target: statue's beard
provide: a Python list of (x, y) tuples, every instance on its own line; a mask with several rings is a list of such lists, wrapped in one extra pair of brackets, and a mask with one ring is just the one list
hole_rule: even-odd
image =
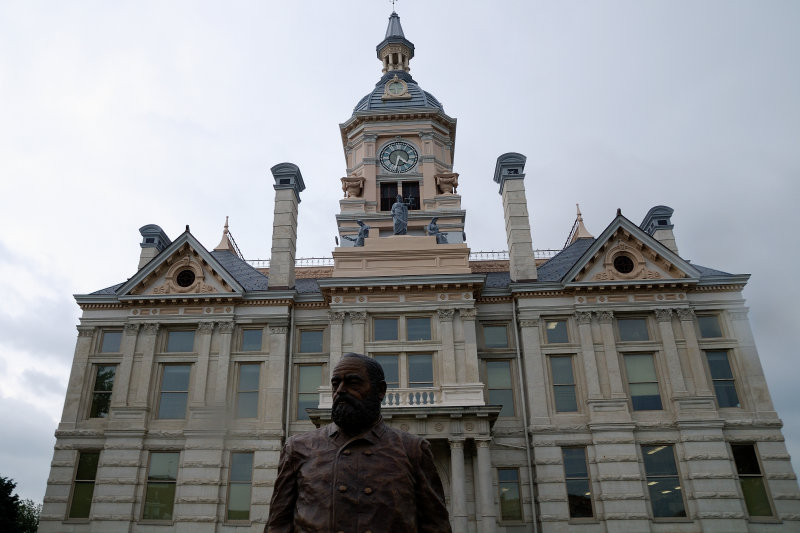
[(350, 435), (356, 435), (362, 433), (373, 425), (378, 419), (380, 415), (381, 402), (377, 395), (372, 394), (363, 400), (358, 400), (350, 396), (342, 395), (338, 396), (333, 404), (332, 413), (332, 419), (336, 424), (340, 428)]

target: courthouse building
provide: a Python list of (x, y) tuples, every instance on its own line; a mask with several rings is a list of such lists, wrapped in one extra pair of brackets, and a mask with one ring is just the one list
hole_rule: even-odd
[(742, 293), (749, 276), (704, 267), (680, 256), (670, 207), (654, 206), (639, 225), (619, 213), (598, 236), (588, 233), (579, 213), (565, 248), (546, 254), (534, 249), (526, 201), (525, 155), (499, 153), (493, 178), (505, 216), (507, 254), (479, 255), (470, 250), (464, 236), (465, 218), (453, 156), (457, 121), (409, 73), (415, 50), (393, 12), (383, 41), (376, 47), (383, 75), (340, 127), (346, 162), (336, 222), (339, 242), (330, 261), (310, 266), (295, 258), (298, 213), (306, 184), (297, 165), (284, 163), (273, 166), (275, 196), (270, 264), (245, 261), (226, 227), (218, 245), (200, 242), (188, 231), (170, 237), (154, 224), (142, 226), (140, 263), (119, 274), (120, 284), (76, 297), (82, 316), (41, 519), (40, 532), (261, 532), (266, 522), (279, 455), (286, 437), (330, 422), (330, 371), (345, 352), (356, 351), (376, 358), (385, 370), (388, 389), (383, 412), (386, 423), (430, 440), (455, 532), (787, 532), (800, 530), (800, 494), (755, 346)]

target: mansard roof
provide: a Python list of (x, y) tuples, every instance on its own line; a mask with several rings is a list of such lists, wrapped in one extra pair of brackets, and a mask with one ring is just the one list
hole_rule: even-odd
[[(443, 106), (434, 96), (420, 88), (418, 84), (408, 72), (393, 70), (384, 74), (376, 84), (373, 90), (362, 98), (356, 105), (353, 111), (354, 114), (361, 112), (380, 111), (419, 110), (424, 109), (444, 112)], [(383, 99), (384, 87), (388, 81), (394, 78), (396, 75), (398, 79), (405, 81), (408, 87), (408, 92), (412, 97), (408, 99)]]

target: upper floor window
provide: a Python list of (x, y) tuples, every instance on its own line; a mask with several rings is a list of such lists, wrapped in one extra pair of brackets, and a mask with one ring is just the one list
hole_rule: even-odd
[(323, 351), (323, 330), (300, 330), (299, 348), (299, 352), (306, 353), (318, 353)]
[(258, 352), (262, 351), (262, 339), (263, 329), (243, 329), (242, 334), (241, 351), (251, 351)]
[(697, 317), (697, 321), (701, 338), (718, 338), (723, 337), (718, 315), (702, 315)]
[(556, 412), (574, 412), (578, 411), (576, 392), (576, 387), (573, 369), (572, 356), (551, 356), (550, 363)]
[(394, 341), (404, 339), (410, 342), (432, 340), (431, 320), (430, 317), (423, 317), (410, 316), (406, 317), (375, 317), (372, 322), (373, 326), (373, 341)]
[(88, 519), (90, 514), (94, 488), (100, 453), (93, 451), (91, 452), (79, 452), (78, 457), (78, 462), (74, 477), (68, 518), (73, 519)]
[(253, 452), (236, 452), (231, 454), (230, 479), (227, 506), (227, 519), (231, 521), (236, 521), (240, 520), (245, 521), (250, 519), (251, 496), (252, 488), (253, 458)]
[(752, 517), (769, 517), (774, 515), (767, 490), (755, 446), (751, 444), (732, 444), (731, 447), (737, 472), (748, 513)]
[(655, 518), (671, 518), (686, 517), (681, 481), (676, 464), (672, 445), (642, 445), (642, 451), (647, 484), (653, 516)]
[(414, 341), (431, 340), (432, 337), (431, 332), (431, 322), (430, 317), (406, 317), (407, 341)]
[(585, 447), (564, 447), (562, 451), (570, 518), (592, 518), (593, 514), (590, 481)]
[(652, 354), (629, 354), (624, 356), (625, 366), (628, 383), (632, 404), (634, 410), (662, 410), (662, 404)]
[[(433, 388), (433, 358), (431, 354), (403, 354), (383, 354), (375, 355), (374, 359), (380, 364), (383, 370), (388, 389), (397, 388)], [(401, 377), (401, 365), (404, 372)]]
[(175, 330), (177, 331), (169, 331), (167, 335), (167, 345), (166, 352), (192, 352), (194, 349), (194, 341), (195, 331)]
[(500, 494), (500, 507), (502, 520), (522, 520), (522, 512), (520, 488), (519, 469), (515, 468), (498, 468), (498, 486)]
[(188, 395), (191, 367), (188, 363), (162, 366), (162, 375), (159, 401), (158, 414), (158, 419), (183, 419), (186, 415), (186, 409), (188, 401)]
[(705, 351), (706, 357), (718, 405), (720, 408), (731, 407), (739, 407), (740, 405), (736, 390), (734, 378), (730, 365), (727, 351)]
[(151, 452), (150, 457), (143, 509), (142, 520), (172, 520), (175, 499), (179, 458), (179, 452)]
[(398, 318), (375, 318), (373, 321), (373, 329), (374, 327), (373, 337), (375, 341), (379, 341), (398, 340), (399, 337), (398, 332)]
[(120, 350), (122, 331), (103, 331), (100, 352), (105, 353), (118, 353)]
[(649, 340), (649, 336), (646, 318), (619, 318), (617, 321), (617, 325), (620, 341), (645, 341)]
[(545, 323), (546, 336), (548, 344), (563, 343), (568, 343), (569, 341), (567, 329), (567, 324), (566, 320), (547, 320)]
[(90, 418), (104, 418), (108, 416), (115, 375), (117, 366), (115, 365), (95, 365), (95, 377), (93, 389), (92, 400), (89, 414)]
[(316, 408), (319, 404), (319, 392), (318, 390), (322, 383), (322, 373), (323, 365), (299, 365), (298, 370), (297, 404), (296, 417), (297, 420), (308, 420), (309, 417), (306, 411), (307, 408)]
[(483, 325), (482, 329), (484, 338), (484, 344), (486, 348), (506, 348), (509, 346), (508, 337), (508, 329), (507, 325)]
[(243, 363), (238, 366), (239, 371), (238, 376), (236, 405), (236, 418), (256, 418), (258, 414), (258, 405), (259, 387), (260, 367), (260, 363)]
[(409, 210), (421, 210), (420, 193), (419, 181), (403, 181), (399, 182), (380, 182), (380, 211), (390, 211), (398, 195), (402, 196), (403, 201), (408, 207)]
[(491, 405), (500, 405), (503, 406), (498, 416), (507, 417), (512, 417), (516, 415), (512, 383), (511, 360), (486, 360), (488, 403)]

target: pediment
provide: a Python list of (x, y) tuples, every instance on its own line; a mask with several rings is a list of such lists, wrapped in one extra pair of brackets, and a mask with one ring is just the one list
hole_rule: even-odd
[(618, 216), (612, 223), (576, 263), (563, 280), (567, 283), (647, 282), (691, 280), (699, 278), (699, 272), (690, 264), (622, 216)]
[(170, 296), (187, 297), (239, 294), (245, 292), (238, 283), (191, 234), (185, 233), (143, 268), (120, 289), (120, 296), (136, 297), (149, 296), (165, 297)]

